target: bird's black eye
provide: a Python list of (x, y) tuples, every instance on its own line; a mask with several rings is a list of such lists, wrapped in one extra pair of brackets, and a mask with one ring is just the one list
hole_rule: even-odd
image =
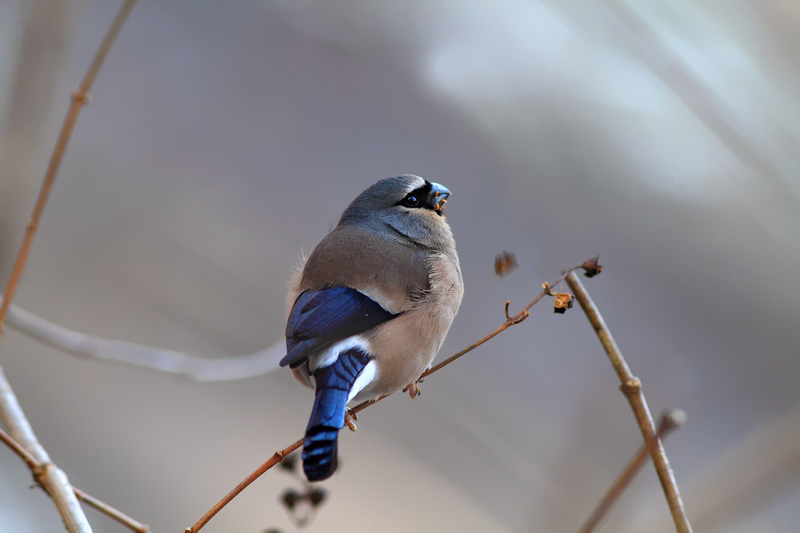
[(420, 207), (421, 201), (419, 196), (413, 193), (410, 193), (401, 200), (400, 204), (406, 207), (413, 208)]

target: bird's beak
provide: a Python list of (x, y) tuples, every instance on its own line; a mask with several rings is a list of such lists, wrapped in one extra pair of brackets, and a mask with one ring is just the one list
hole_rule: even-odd
[(428, 200), (428, 207), (441, 214), (450, 195), (451, 195), (451, 191), (445, 187), (437, 183), (432, 182), (430, 193)]

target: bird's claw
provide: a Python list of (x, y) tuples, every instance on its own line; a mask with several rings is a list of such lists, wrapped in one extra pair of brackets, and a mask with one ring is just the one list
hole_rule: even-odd
[(357, 420), (357, 416), (355, 412), (351, 409), (347, 408), (345, 412), (345, 424), (351, 431), (355, 432), (357, 429), (355, 422)]
[(421, 395), (421, 390), (418, 385), (421, 381), (410, 384), (402, 390), (408, 393), (411, 399), (415, 399), (419, 395)]

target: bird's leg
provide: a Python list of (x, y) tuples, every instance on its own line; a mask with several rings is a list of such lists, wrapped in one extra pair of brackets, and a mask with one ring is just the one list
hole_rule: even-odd
[(415, 399), (419, 395), (421, 395), (421, 390), (418, 384), (424, 381), (420, 379), (415, 382), (410, 384), (402, 390), (408, 393), (411, 399)]
[(351, 431), (355, 432), (357, 429), (355, 422), (357, 420), (357, 416), (355, 412), (350, 408), (346, 408), (345, 415), (345, 424)]

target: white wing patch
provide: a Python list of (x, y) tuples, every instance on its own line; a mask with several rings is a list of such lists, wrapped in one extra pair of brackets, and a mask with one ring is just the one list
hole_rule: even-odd
[(333, 345), (326, 351), (310, 358), (309, 365), (309, 370), (312, 375), (316, 370), (330, 365), (337, 360), (341, 352), (354, 348), (358, 348), (368, 353), (372, 353), (368, 341), (360, 335), (354, 335)]
[[(330, 365), (336, 361), (341, 353), (353, 348), (358, 348), (371, 354), (371, 348), (369, 342), (363, 337), (359, 335), (355, 335), (348, 338), (333, 345), (326, 351), (314, 357), (309, 361), (310, 373), (310, 378), (316, 389), (316, 381), (313, 375), (316, 370)], [(348, 395), (348, 402), (366, 387), (373, 382), (377, 375), (377, 368), (374, 360), (370, 360), (358, 375), (355, 380)]]
[(348, 403), (360, 392), (375, 379), (377, 372), (376, 366), (374, 360), (370, 360), (361, 372), (357, 377), (348, 395)]

